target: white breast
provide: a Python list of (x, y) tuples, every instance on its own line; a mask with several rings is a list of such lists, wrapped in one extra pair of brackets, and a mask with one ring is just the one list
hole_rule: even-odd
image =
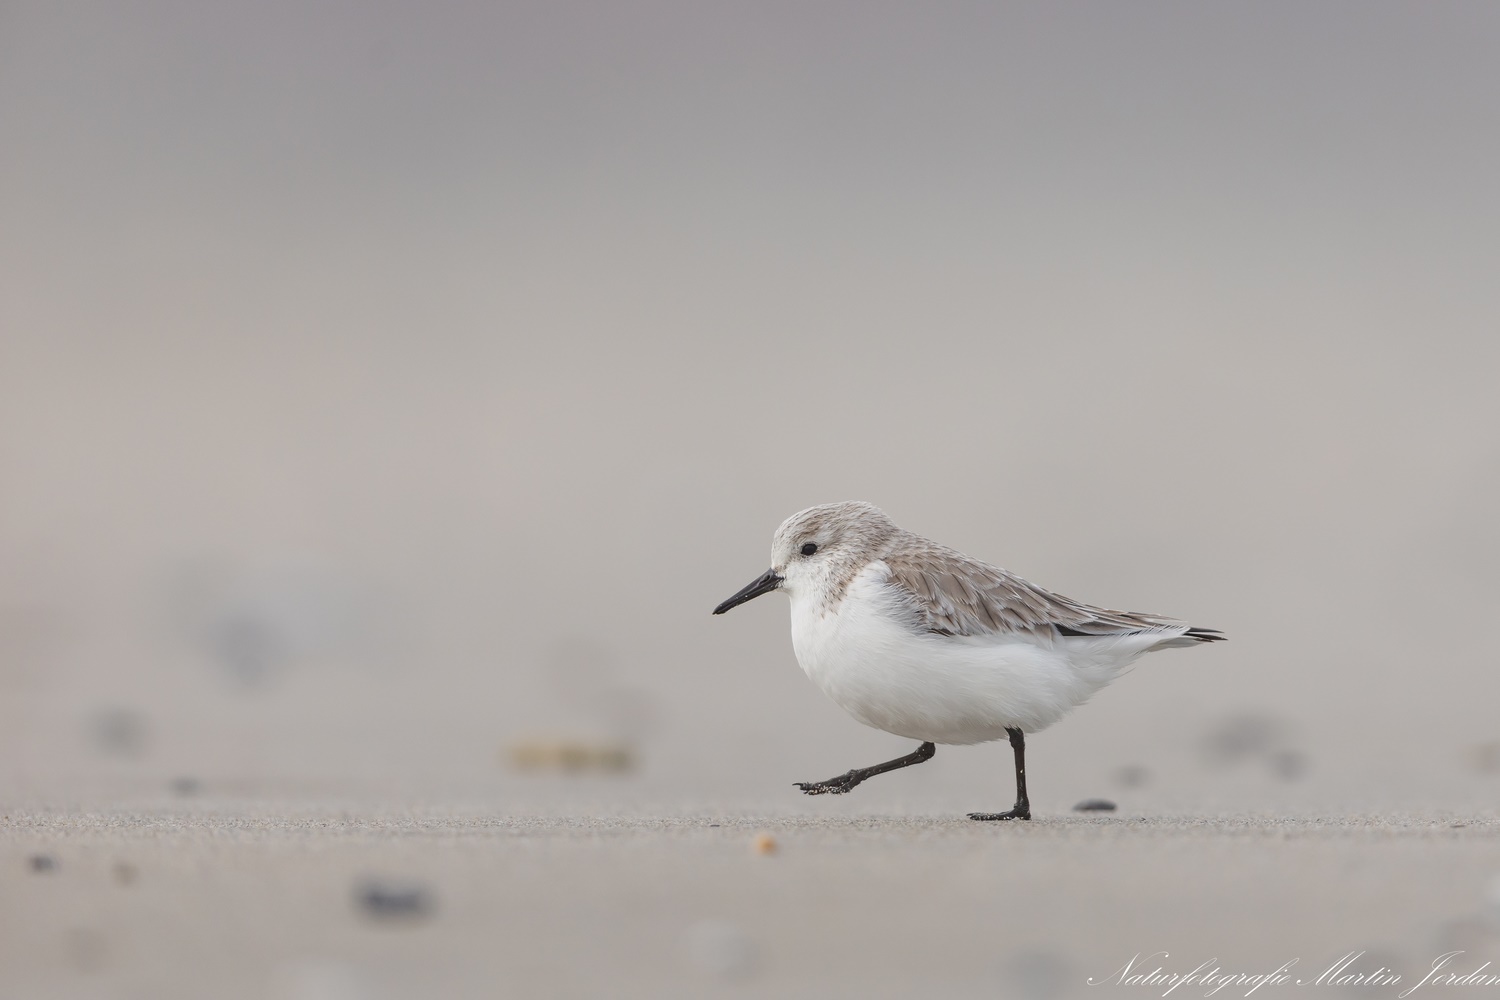
[(969, 744), (1004, 738), (1010, 726), (1031, 733), (1047, 727), (1090, 697), (1156, 641), (1125, 637), (1062, 638), (1041, 644), (1018, 637), (953, 637), (913, 631), (903, 620), (900, 594), (885, 583), (889, 572), (882, 562), (868, 565), (852, 582), (843, 598), (831, 610), (810, 594), (792, 594), (792, 637), (795, 654), (804, 671), (831, 699), (864, 724), (908, 738), (946, 744)]

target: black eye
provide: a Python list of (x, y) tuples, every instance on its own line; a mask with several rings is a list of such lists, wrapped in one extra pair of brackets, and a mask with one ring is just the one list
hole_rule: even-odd
[(814, 543), (809, 542), (804, 544), (801, 548), (801, 554), (804, 556), (812, 556), (817, 550), (818, 546)]

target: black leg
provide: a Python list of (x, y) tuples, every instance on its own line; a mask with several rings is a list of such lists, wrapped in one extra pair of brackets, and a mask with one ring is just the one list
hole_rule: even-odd
[(846, 793), (863, 781), (876, 775), (920, 763), (930, 759), (935, 755), (935, 745), (930, 742), (924, 742), (911, 754), (880, 764), (865, 768), (853, 769), (838, 777), (819, 782), (797, 783), (797, 787), (808, 795)]
[(1008, 728), (1007, 732), (1014, 756), (1017, 797), (1014, 807), (1009, 811), (1002, 813), (970, 813), (969, 818), (976, 820), (1030, 820), (1029, 802), (1026, 789), (1024, 755), (1025, 746), (1024, 735), (1018, 728)]

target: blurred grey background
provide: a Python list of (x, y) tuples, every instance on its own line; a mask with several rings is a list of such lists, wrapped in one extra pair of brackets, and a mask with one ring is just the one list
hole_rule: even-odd
[[(826, 812), (984, 809), (1010, 801), (1005, 749), (956, 750), (834, 802), (797, 800), (790, 786), (906, 752), (904, 743), (846, 719), (797, 669), (779, 597), (712, 620), (709, 609), (764, 569), (775, 525), (809, 503), (866, 498), (906, 525), (1087, 602), (1177, 615), (1230, 634), (1227, 645), (1154, 657), (1033, 744), (1033, 807), (1054, 814), (1098, 792), (1150, 810), (1491, 803), (1500, 762), (1494, 722), (1500, 339), (1500, 7), (1478, 3), (1054, 4), (12, 3), (0, 5), (0, 786), (9, 800), (66, 805), (188, 793), (313, 800), (370, 798), (562, 809), (604, 798), (624, 808), (688, 808), (698, 800)], [(567, 777), (516, 769), (513, 749), (530, 739), (629, 747), (632, 770)]]

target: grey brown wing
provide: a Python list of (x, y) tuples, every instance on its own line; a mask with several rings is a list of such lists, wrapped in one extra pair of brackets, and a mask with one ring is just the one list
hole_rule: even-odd
[[(925, 631), (958, 636), (1021, 634), (1049, 637), (1055, 635), (1111, 635), (1183, 626), (1187, 623), (1172, 618), (1093, 607), (1047, 591), (1015, 575), (940, 546), (925, 546), (888, 554), (884, 560), (889, 569), (888, 582), (908, 594), (915, 627)], [(1211, 630), (1189, 630), (1197, 638), (1211, 642)]]

